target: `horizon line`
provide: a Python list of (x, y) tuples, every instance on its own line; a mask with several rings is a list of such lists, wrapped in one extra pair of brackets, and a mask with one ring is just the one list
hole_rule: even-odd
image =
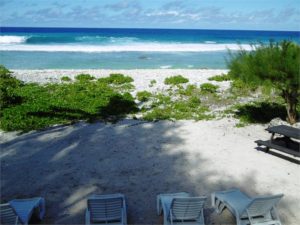
[(137, 29), (152, 30), (150, 29), (165, 30), (209, 30), (228, 31), (260, 31), (279, 32), (300, 32), (300, 30), (270, 30), (256, 29), (250, 30), (252, 29), (244, 29), (246, 30), (240, 29), (223, 29), (217, 28), (217, 29), (197, 28), (144, 28), (136, 27), (132, 28), (128, 27), (56, 27), (48, 26), (44, 27), (36, 26), (38, 27), (32, 26), (0, 26), (0, 34), (2, 28), (35, 28), (40, 29), (38, 28), (62, 29)]

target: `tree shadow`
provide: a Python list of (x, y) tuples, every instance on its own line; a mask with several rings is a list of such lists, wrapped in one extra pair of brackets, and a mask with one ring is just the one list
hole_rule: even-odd
[(66, 124), (72, 124), (82, 120), (89, 122), (101, 121), (108, 122), (116, 122), (121, 119), (125, 117), (127, 114), (134, 113), (138, 111), (136, 104), (133, 99), (128, 99), (122, 95), (115, 95), (110, 97), (107, 104), (99, 107), (93, 113), (85, 111), (86, 110), (68, 108), (59, 106), (50, 106), (47, 111), (45, 110), (41, 111), (29, 112), (26, 114), (31, 117), (33, 116), (39, 118), (50, 118), (55, 121), (61, 121)]
[[(236, 177), (239, 168), (227, 174), (220, 174), (220, 170), (237, 162), (225, 155), (223, 160), (218, 159), (215, 154), (219, 152), (228, 150), (220, 145), (200, 128), (204, 132), (199, 137), (192, 135), (188, 123), (164, 121), (154, 123), (125, 119), (115, 124), (107, 123), (78, 123), (71, 126), (63, 126), (53, 127), (43, 131), (37, 131), (21, 135), (1, 144), (1, 201), (5, 202), (15, 198), (26, 198), (36, 196), (45, 196), (47, 206), (46, 217), (42, 224), (84, 224), (84, 216), (87, 197), (92, 194), (106, 194), (119, 192), (125, 194), (128, 204), (128, 224), (160, 224), (160, 217), (156, 215), (156, 194), (186, 191), (194, 195), (208, 195), (208, 200), (205, 212), (207, 224), (235, 223), (232, 217), (227, 219), (221, 217), (217, 218), (210, 206), (210, 194), (214, 191), (237, 187), (249, 194), (271, 194), (273, 190), (259, 190), (261, 179), (255, 171), (255, 165), (245, 172), (243, 176)], [(289, 215), (294, 213), (293, 208), (297, 205), (297, 201), (289, 198), (280, 205), (279, 211), (285, 209), (282, 218), (283, 223), (289, 221)], [(252, 166), (246, 156), (239, 159), (245, 162), (245, 166)], [(204, 141), (209, 142), (207, 151), (202, 150)], [(222, 138), (222, 133), (216, 133), (217, 138)], [(238, 145), (232, 140), (227, 141), (233, 145)], [(281, 180), (277, 180), (276, 186), (280, 185)]]
[(277, 103), (263, 102), (253, 104), (249, 104), (238, 106), (237, 111), (235, 114), (238, 117), (250, 123), (267, 123), (271, 121), (273, 119), (277, 117), (281, 118), (281, 119), (285, 120), (287, 115), (285, 107), (282, 105)]

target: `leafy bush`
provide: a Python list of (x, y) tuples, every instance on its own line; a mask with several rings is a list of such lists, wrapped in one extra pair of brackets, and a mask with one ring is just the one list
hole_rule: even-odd
[(101, 82), (108, 84), (112, 84), (119, 85), (133, 82), (134, 81), (133, 78), (129, 77), (130, 76), (125, 76), (122, 74), (110, 74), (110, 76), (109, 77), (99, 78), (98, 81)]
[(44, 86), (36, 84), (26, 84), (19, 88), (15, 89), (16, 94), (22, 98), (22, 103), (18, 105), (13, 105), (2, 110), (0, 127), (7, 131), (18, 130), (27, 131), (37, 129), (41, 129), (56, 124), (66, 124), (73, 123), (79, 120), (93, 121), (98, 120), (115, 120), (124, 116), (129, 113), (137, 112), (137, 108), (133, 97), (128, 93), (123, 94), (113, 89), (109, 85), (97, 82), (93, 82), (89, 79), (85, 79), (85, 82), (79, 79), (72, 83), (50, 84)]
[(176, 85), (189, 82), (190, 81), (186, 78), (180, 75), (176, 75), (178, 76), (172, 76), (165, 79), (164, 82), (167, 85)]
[(201, 92), (206, 93), (212, 93), (212, 94), (216, 93), (216, 92), (219, 87), (219, 86), (211, 84), (212, 83), (204, 83), (200, 85)]
[(241, 97), (242, 96), (247, 96), (258, 89), (259, 87), (259, 86), (249, 83), (247, 83), (239, 79), (235, 79), (231, 82), (230, 87), (230, 91), (233, 95)]
[(197, 94), (198, 90), (197, 91), (197, 86), (195, 85), (186, 85), (188, 86), (184, 89), (185, 88), (179, 89), (179, 93), (180, 95), (191, 96), (194, 94)]
[(144, 102), (148, 101), (149, 99), (152, 95), (150, 92), (146, 91), (140, 91), (142, 92), (137, 92), (136, 96), (139, 101)]
[(151, 96), (151, 107), (143, 114), (143, 118), (150, 121), (157, 120), (169, 119), (173, 120), (192, 119), (197, 120), (204, 119), (208, 119), (213, 118), (208, 114), (208, 107), (203, 106), (194, 86), (187, 88), (188, 89), (195, 90), (195, 94), (194, 92), (189, 95), (184, 95), (180, 94), (188, 92), (182, 87), (179, 89), (174, 90), (172, 89), (167, 93), (159, 93), (155, 95)]
[(191, 96), (188, 100), (188, 106), (194, 108), (198, 107), (201, 103), (201, 102), (200, 98), (199, 98), (195, 96)]
[[(67, 77), (68, 76), (63, 76), (62, 78), (61, 76), (61, 81), (63, 81), (67, 82), (71, 81), (71, 78)], [(79, 79), (80, 79), (80, 78), (79, 77)]]
[(165, 109), (167, 108), (156, 108), (151, 111), (147, 113), (143, 116), (143, 119), (148, 121), (163, 120), (167, 120), (171, 118), (171, 109), (169, 108)]
[(0, 108), (1, 110), (15, 104), (19, 104), (22, 100), (20, 96), (19, 96), (15, 93), (15, 89), (19, 88), (19, 87), (23, 86), (23, 82), (20, 81), (12, 76), (10, 71), (4, 67), (5, 66), (0, 65)]
[(152, 87), (158, 82), (154, 79), (150, 81), (149, 87)]
[(88, 81), (93, 80), (96, 78), (94, 77), (89, 74), (80, 74), (76, 76), (75, 79), (79, 81), (84, 82)]
[(115, 119), (121, 116), (119, 115), (124, 115), (130, 113), (137, 112), (138, 110), (134, 101), (134, 99), (130, 93), (126, 93), (122, 95), (120, 94), (116, 94), (111, 97), (108, 104), (104, 107), (101, 109), (100, 114), (103, 119), (112, 118), (113, 120), (117, 120)]
[(218, 75), (208, 78), (209, 81), (215, 81), (219, 82), (232, 80), (231, 79), (230, 77), (229, 74), (220, 74), (222, 75)]
[(297, 44), (290, 41), (283, 41), (279, 43), (270, 42), (269, 45), (264, 45), (256, 46), (254, 50), (249, 52), (244, 50), (241, 50), (236, 53), (231, 53), (228, 65), (230, 72), (229, 71), (230, 76), (236, 79), (240, 79), (246, 83), (252, 84), (257, 86), (260, 85), (271, 85), (281, 91), (280, 95), (286, 103), (286, 109), (288, 117), (288, 121), (292, 124), (297, 121), (297, 104), (299, 103), (300, 91), (299, 87), (300, 85), (300, 78), (299, 80), (300, 72), (300, 45)]
[(150, 111), (146, 113), (143, 117), (143, 119), (150, 121), (161, 120), (183, 120), (190, 119), (197, 120), (210, 119), (214, 117), (205, 113), (209, 111), (207, 107), (199, 106), (201, 107), (192, 108), (187, 104), (190, 104), (184, 101), (180, 101), (164, 107), (157, 107)]

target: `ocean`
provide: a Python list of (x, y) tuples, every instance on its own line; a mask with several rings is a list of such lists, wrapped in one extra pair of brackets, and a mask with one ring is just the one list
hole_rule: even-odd
[(171, 68), (200, 69), (206, 68), (213, 69), (225, 69), (229, 50), (235, 51), (241, 48), (248, 50), (252, 50), (252, 45), (256, 45), (260, 43), (267, 43), (271, 40), (275, 41), (290, 40), (300, 43), (300, 32), (276, 31), (252, 31), (230, 30), (197, 30), (175, 29), (126, 29), (104, 28), (22, 28), (0, 27), (0, 63), (10, 69), (148, 69)]

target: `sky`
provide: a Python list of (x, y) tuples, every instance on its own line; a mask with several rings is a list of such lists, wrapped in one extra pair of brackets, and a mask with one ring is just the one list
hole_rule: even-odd
[(208, 29), (226, 29), (249, 30), (279, 30), (300, 31), (300, 0), (0, 0), (0, 26), (27, 27), (72, 27), (121, 28), (165, 28)]

